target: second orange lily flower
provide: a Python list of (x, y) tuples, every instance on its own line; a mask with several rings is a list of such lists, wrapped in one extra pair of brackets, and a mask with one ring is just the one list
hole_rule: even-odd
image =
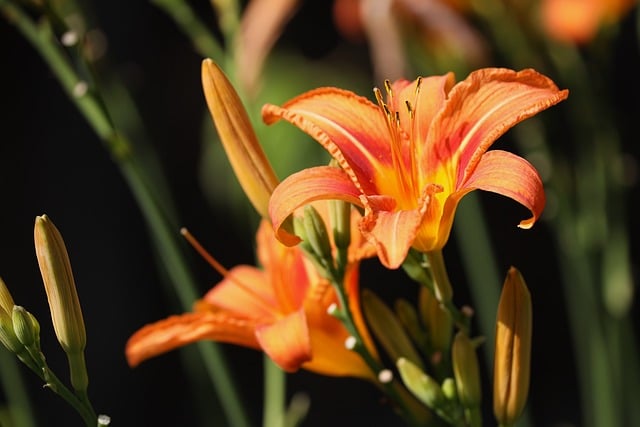
[(401, 265), (411, 247), (426, 253), (440, 250), (447, 243), (458, 201), (471, 190), (480, 189), (506, 195), (531, 210), (532, 217), (519, 223), (522, 228), (530, 228), (541, 214), (545, 203), (542, 181), (534, 167), (523, 158), (502, 150), (487, 151), (496, 139), (517, 123), (565, 99), (569, 91), (558, 89), (550, 79), (531, 69), (518, 72), (509, 69), (489, 68), (473, 72), (463, 81), (456, 84), (452, 73), (409, 81), (402, 80), (386, 84), (386, 101), (380, 91), (376, 90), (377, 105), (352, 92), (335, 88), (320, 88), (298, 96), (282, 106), (266, 105), (263, 109), (263, 118), (268, 125), (280, 119), (287, 120), (312, 136), (334, 157), (341, 168), (321, 166), (300, 171), (281, 182), (270, 199), (269, 211), (278, 237), (286, 245), (294, 245), (300, 240), (281, 227), (286, 218), (299, 207), (319, 199), (341, 199), (365, 208), (360, 230), (376, 247), (381, 262), (390, 269)]

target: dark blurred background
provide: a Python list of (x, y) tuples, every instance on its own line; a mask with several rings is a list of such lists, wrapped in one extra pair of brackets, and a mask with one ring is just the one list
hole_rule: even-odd
[[(36, 52), (6, 20), (0, 19), (1, 94), (0, 177), (0, 272), (17, 302), (36, 315), (42, 326), (42, 346), (51, 366), (64, 378), (66, 362), (53, 333), (33, 247), (34, 216), (47, 213), (63, 234), (69, 251), (88, 330), (87, 360), (90, 378), (89, 393), (97, 411), (111, 415), (115, 426), (175, 426), (220, 425), (220, 408), (212, 389), (202, 377), (197, 354), (193, 349), (169, 353), (130, 370), (123, 355), (126, 339), (142, 325), (182, 311), (174, 296), (166, 289), (142, 215), (117, 167)], [(200, 167), (206, 110), (200, 84), (200, 57), (170, 18), (148, 1), (111, 1), (92, 4), (96, 21), (107, 38), (109, 63), (130, 90), (165, 170), (181, 223), (189, 228), (224, 266), (253, 262), (253, 230), (237, 222), (222, 200), (217, 204), (203, 195)], [(514, 227), (526, 214), (514, 202), (484, 193), (480, 198), (487, 211), (501, 272), (513, 264), (523, 272), (532, 291), (535, 318), (530, 405), (536, 426), (581, 425), (575, 366), (558, 272), (548, 228), (543, 222), (527, 233)], [(351, 423), (382, 426), (399, 424), (395, 416), (380, 402), (381, 396), (371, 385), (351, 379), (332, 379), (301, 371), (288, 377), (289, 393), (306, 392), (312, 400), (305, 426), (347, 425)], [(364, 75), (363, 88), (374, 85), (365, 45), (346, 44), (333, 27), (330, 2), (305, 1), (289, 24), (277, 46), (308, 58), (311, 63), (343, 62)], [(616, 76), (613, 96), (617, 114), (628, 119), (628, 126), (622, 129), (626, 152), (638, 156), (638, 48), (633, 13), (614, 42)], [(255, 426), (261, 424), (262, 356), (258, 352), (231, 346), (222, 346)], [(24, 367), (20, 366), (41, 426), (81, 425), (81, 419)], [(415, 286), (373, 264), (364, 265), (363, 282), (385, 297), (415, 296)], [(459, 305), (471, 302), (464, 285), (466, 278), (456, 260), (457, 247), (453, 241), (445, 250)], [(220, 276), (187, 248), (202, 295)], [(628, 218), (637, 218), (638, 184), (630, 189)], [(637, 221), (631, 220), (633, 264), (637, 269)], [(205, 16), (211, 13), (207, 1), (193, 2)], [(490, 391), (485, 389), (485, 405), (490, 405)]]

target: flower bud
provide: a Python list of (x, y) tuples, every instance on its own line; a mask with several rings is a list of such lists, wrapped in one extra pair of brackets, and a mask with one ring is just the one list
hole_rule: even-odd
[(331, 200), (327, 203), (329, 204), (330, 220), (333, 227), (333, 235), (336, 248), (341, 249), (346, 249), (349, 247), (351, 240), (351, 204), (341, 200)]
[(86, 343), (86, 334), (84, 322), (69, 259), (65, 245), (61, 235), (47, 215), (36, 217), (34, 232), (34, 238), (37, 257), (47, 296), (55, 333), (60, 344), (66, 353), (76, 353), (84, 350)]
[(425, 287), (421, 287), (419, 295), (419, 310), (427, 332), (428, 341), (433, 352), (439, 352), (442, 354), (448, 354), (453, 333), (453, 320), (448, 311), (444, 308), (436, 298), (431, 290)]
[(211, 59), (205, 59), (202, 63), (202, 83), (207, 104), (221, 141), (234, 172), (243, 190), (259, 214), (265, 219), (269, 219), (268, 208), (268, 201), (279, 181), (258, 141), (248, 116), (238, 95), (229, 81), (220, 68)]
[(11, 294), (8, 289), (4, 281), (0, 277), (0, 307), (7, 313), (11, 313), (15, 304)]
[(14, 306), (12, 312), (11, 318), (15, 335), (23, 346), (28, 348), (36, 346), (39, 342), (40, 326), (34, 316), (21, 306)]
[(505, 280), (498, 308), (496, 328), (494, 367), (494, 414), (500, 425), (512, 425), (519, 417), (527, 401), (530, 375), (530, 361), (532, 326), (532, 314), (531, 297), (523, 278), (516, 268), (511, 267)]
[(419, 319), (417, 311), (413, 305), (403, 298), (399, 298), (395, 302), (394, 306), (395, 312), (400, 322), (408, 333), (411, 338), (418, 348), (424, 351), (427, 347), (427, 341), (428, 339), (426, 334)]
[(443, 392), (438, 382), (424, 372), (414, 364), (405, 358), (401, 358), (397, 360), (396, 364), (401, 376), (404, 385), (410, 390), (412, 394), (431, 409), (443, 409), (449, 402)]
[(331, 245), (327, 229), (323, 219), (317, 211), (317, 210), (310, 205), (304, 206), (304, 214), (303, 223), (307, 239), (316, 257), (329, 265), (333, 265), (333, 259)]
[(420, 369), (424, 369), (420, 356), (397, 318), (389, 307), (376, 295), (371, 291), (367, 289), (362, 289), (362, 302), (365, 318), (373, 333), (393, 361), (397, 361), (401, 357), (406, 359), (417, 365)]
[(0, 308), (0, 342), (10, 351), (17, 354), (23, 351), (24, 347), (16, 335), (13, 324), (12, 315), (8, 314), (4, 309)]
[(478, 407), (481, 401), (481, 391), (479, 367), (476, 351), (471, 340), (464, 332), (460, 331), (455, 336), (452, 347), (452, 360), (458, 395), (461, 403), (466, 408), (474, 408)]

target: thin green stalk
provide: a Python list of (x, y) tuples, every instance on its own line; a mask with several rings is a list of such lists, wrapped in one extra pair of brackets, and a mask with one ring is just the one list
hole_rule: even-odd
[(264, 382), (263, 405), (263, 427), (284, 427), (285, 415), (285, 402), (286, 380), (286, 375), (283, 370), (279, 367), (264, 353), (263, 358)]
[(436, 298), (449, 313), (457, 326), (468, 335), (470, 334), (470, 318), (462, 313), (452, 302), (453, 291), (447, 271), (443, 255), (441, 250), (437, 250), (425, 254), (434, 283), (434, 294)]

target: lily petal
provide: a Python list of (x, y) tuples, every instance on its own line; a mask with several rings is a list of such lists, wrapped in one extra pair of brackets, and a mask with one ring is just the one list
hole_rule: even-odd
[(519, 227), (527, 229), (535, 223), (543, 211), (546, 201), (542, 181), (536, 169), (525, 159), (512, 153), (500, 150), (490, 150), (480, 159), (473, 173), (463, 185), (463, 190), (474, 189), (480, 189), (504, 195), (518, 202), (531, 211), (532, 217), (520, 222)]
[(425, 163), (422, 167), (426, 170), (435, 170), (446, 158), (456, 163), (457, 177), (453, 177), (459, 185), (471, 174), (482, 156), (495, 140), (516, 124), (567, 98), (568, 90), (560, 90), (549, 78), (531, 69), (517, 72), (509, 69), (487, 68), (473, 72), (463, 81), (454, 86), (449, 95), (449, 99), (445, 106), (434, 119), (429, 130)]
[(373, 216), (366, 216), (363, 220), (361, 225), (363, 234), (374, 240), (376, 245), (378, 256), (382, 264), (389, 269), (395, 269), (399, 267), (405, 259), (410, 248), (413, 243), (419, 227), (422, 221), (422, 215), (418, 209), (412, 210), (404, 210), (392, 212), (386, 211), (379, 211)]
[(284, 370), (288, 372), (294, 372), (298, 370), (303, 363), (309, 361), (312, 357), (311, 342), (304, 309), (301, 309), (272, 324), (259, 327), (255, 330), (255, 335), (263, 351), (279, 366)]
[(281, 107), (269, 104), (265, 105), (262, 110), (263, 121), (269, 125), (280, 119), (284, 119), (295, 125), (319, 142), (349, 175), (355, 183), (361, 185), (366, 194), (372, 193), (370, 178), (392, 168), (390, 149), (388, 142), (389, 134), (385, 117), (379, 108), (366, 98), (349, 91), (333, 88), (319, 88), (305, 93), (289, 101)]
[(199, 312), (197, 313), (189, 313), (178, 316), (172, 316), (166, 319), (145, 326), (130, 337), (126, 345), (126, 357), (129, 365), (133, 368), (145, 360), (200, 340), (214, 340), (259, 349), (258, 343), (254, 335), (255, 324), (249, 321), (233, 318), (221, 312)]
[(281, 227), (283, 223), (297, 208), (317, 200), (324, 200), (339, 199), (358, 205), (362, 204), (359, 197), (361, 192), (354, 184), (346, 173), (341, 168), (326, 166), (321, 166), (303, 170), (288, 177), (275, 189), (269, 203), (269, 212), (273, 226), (279, 240), (287, 246), (293, 246), (300, 242), (299, 238), (289, 233)]
[(256, 319), (265, 319), (274, 318), (279, 311), (277, 298), (264, 271), (250, 266), (237, 266), (231, 270), (224, 279), (205, 294), (203, 301), (210, 305), (215, 306), (241, 316)]

